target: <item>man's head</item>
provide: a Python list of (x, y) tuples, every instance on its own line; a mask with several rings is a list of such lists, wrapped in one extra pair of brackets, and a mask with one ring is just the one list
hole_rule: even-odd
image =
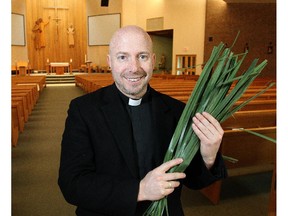
[(108, 63), (111, 68), (113, 77), (117, 87), (122, 93), (131, 98), (138, 99), (142, 97), (147, 90), (148, 83), (152, 76), (153, 70), (155, 63), (155, 55), (153, 52), (153, 47), (151, 39), (149, 35), (141, 28), (137, 26), (125, 26), (115, 32), (110, 42), (109, 53), (107, 59)]

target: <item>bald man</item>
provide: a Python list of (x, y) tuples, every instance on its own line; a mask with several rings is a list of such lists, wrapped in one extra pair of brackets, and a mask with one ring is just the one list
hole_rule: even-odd
[(184, 173), (166, 173), (169, 169), (182, 163), (182, 158), (176, 159), (163, 163), (163, 159), (185, 104), (153, 89), (149, 84), (156, 60), (150, 36), (141, 28), (137, 26), (125, 26), (114, 33), (110, 43), (107, 60), (112, 72), (114, 84), (72, 100), (69, 107), (62, 142), (61, 157), (58, 183), (66, 201), (77, 207), (76, 214), (80, 216), (108, 216), (112, 215), (127, 216), (143, 215), (151, 202), (168, 196), (169, 216), (180, 216), (184, 215), (181, 204), (181, 189), (183, 184), (192, 189), (200, 189), (222, 178), (226, 177), (227, 173), (221, 156), (218, 152), (223, 135), (223, 131), (219, 123), (208, 113), (197, 114), (193, 119), (193, 129), (200, 139), (200, 149)]

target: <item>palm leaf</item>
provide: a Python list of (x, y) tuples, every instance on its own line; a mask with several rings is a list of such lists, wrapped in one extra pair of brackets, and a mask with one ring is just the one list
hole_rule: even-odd
[[(231, 50), (231, 48), (225, 48), (224, 43), (221, 42), (218, 46), (214, 47), (212, 51), (209, 59), (205, 65), (201, 74), (188, 100), (177, 125), (164, 158), (163, 163), (175, 158), (183, 158), (183, 163), (170, 169), (168, 172), (184, 172), (189, 165), (199, 149), (200, 143), (199, 139), (192, 129), (192, 118), (196, 113), (205, 111), (211, 114), (220, 122), (222, 122), (255, 98), (264, 93), (269, 88), (275, 84), (273, 83), (266, 88), (239, 105), (235, 107), (235, 103), (239, 100), (246, 90), (265, 67), (267, 63), (266, 59), (258, 65), (258, 59), (254, 60), (245, 72), (236, 77), (247, 54), (248, 53), (234, 54)], [(167, 197), (153, 202), (143, 215), (148, 216), (163, 216), (164, 210), (168, 216), (168, 208)]]

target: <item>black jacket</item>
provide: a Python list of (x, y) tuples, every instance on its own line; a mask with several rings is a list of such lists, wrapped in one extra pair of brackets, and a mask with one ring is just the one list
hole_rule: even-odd
[[(66, 200), (77, 207), (76, 214), (82, 216), (98, 216), (111, 215), (128, 216), (141, 215), (150, 202), (145, 202), (137, 203), (137, 198), (140, 180), (138, 176), (137, 162), (135, 158), (135, 154), (132, 150), (133, 141), (131, 123), (127, 111), (124, 107), (115, 84), (112, 85), (98, 90), (98, 91), (82, 96), (71, 101), (63, 135), (62, 143), (61, 158), (58, 182), (61, 190)], [(170, 97), (162, 94), (151, 88), (153, 122), (157, 148), (157, 165), (161, 164), (185, 104)], [(199, 153), (195, 157), (186, 171), (186, 178), (184, 184), (193, 189), (200, 189), (221, 178), (226, 177), (226, 170), (222, 159), (219, 155), (215, 164), (212, 170), (208, 171), (205, 166)], [(168, 196), (168, 203), (170, 216), (184, 216), (180, 200), (181, 190), (181, 186)]]

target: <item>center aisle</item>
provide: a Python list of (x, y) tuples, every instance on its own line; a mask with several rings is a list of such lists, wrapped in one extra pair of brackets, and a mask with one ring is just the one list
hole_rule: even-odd
[(66, 203), (61, 193), (57, 183), (60, 155), (60, 150), (62, 135), (69, 105), (71, 99), (79, 96), (85, 94), (83, 90), (74, 86), (47, 86), (41, 93), (40, 97), (28, 120), (25, 124), (25, 128), (24, 132), (20, 134), (17, 147), (12, 149), (12, 212), (14, 216), (40, 216), (63, 215), (67, 216), (71, 215), (75, 215), (75, 207)]

